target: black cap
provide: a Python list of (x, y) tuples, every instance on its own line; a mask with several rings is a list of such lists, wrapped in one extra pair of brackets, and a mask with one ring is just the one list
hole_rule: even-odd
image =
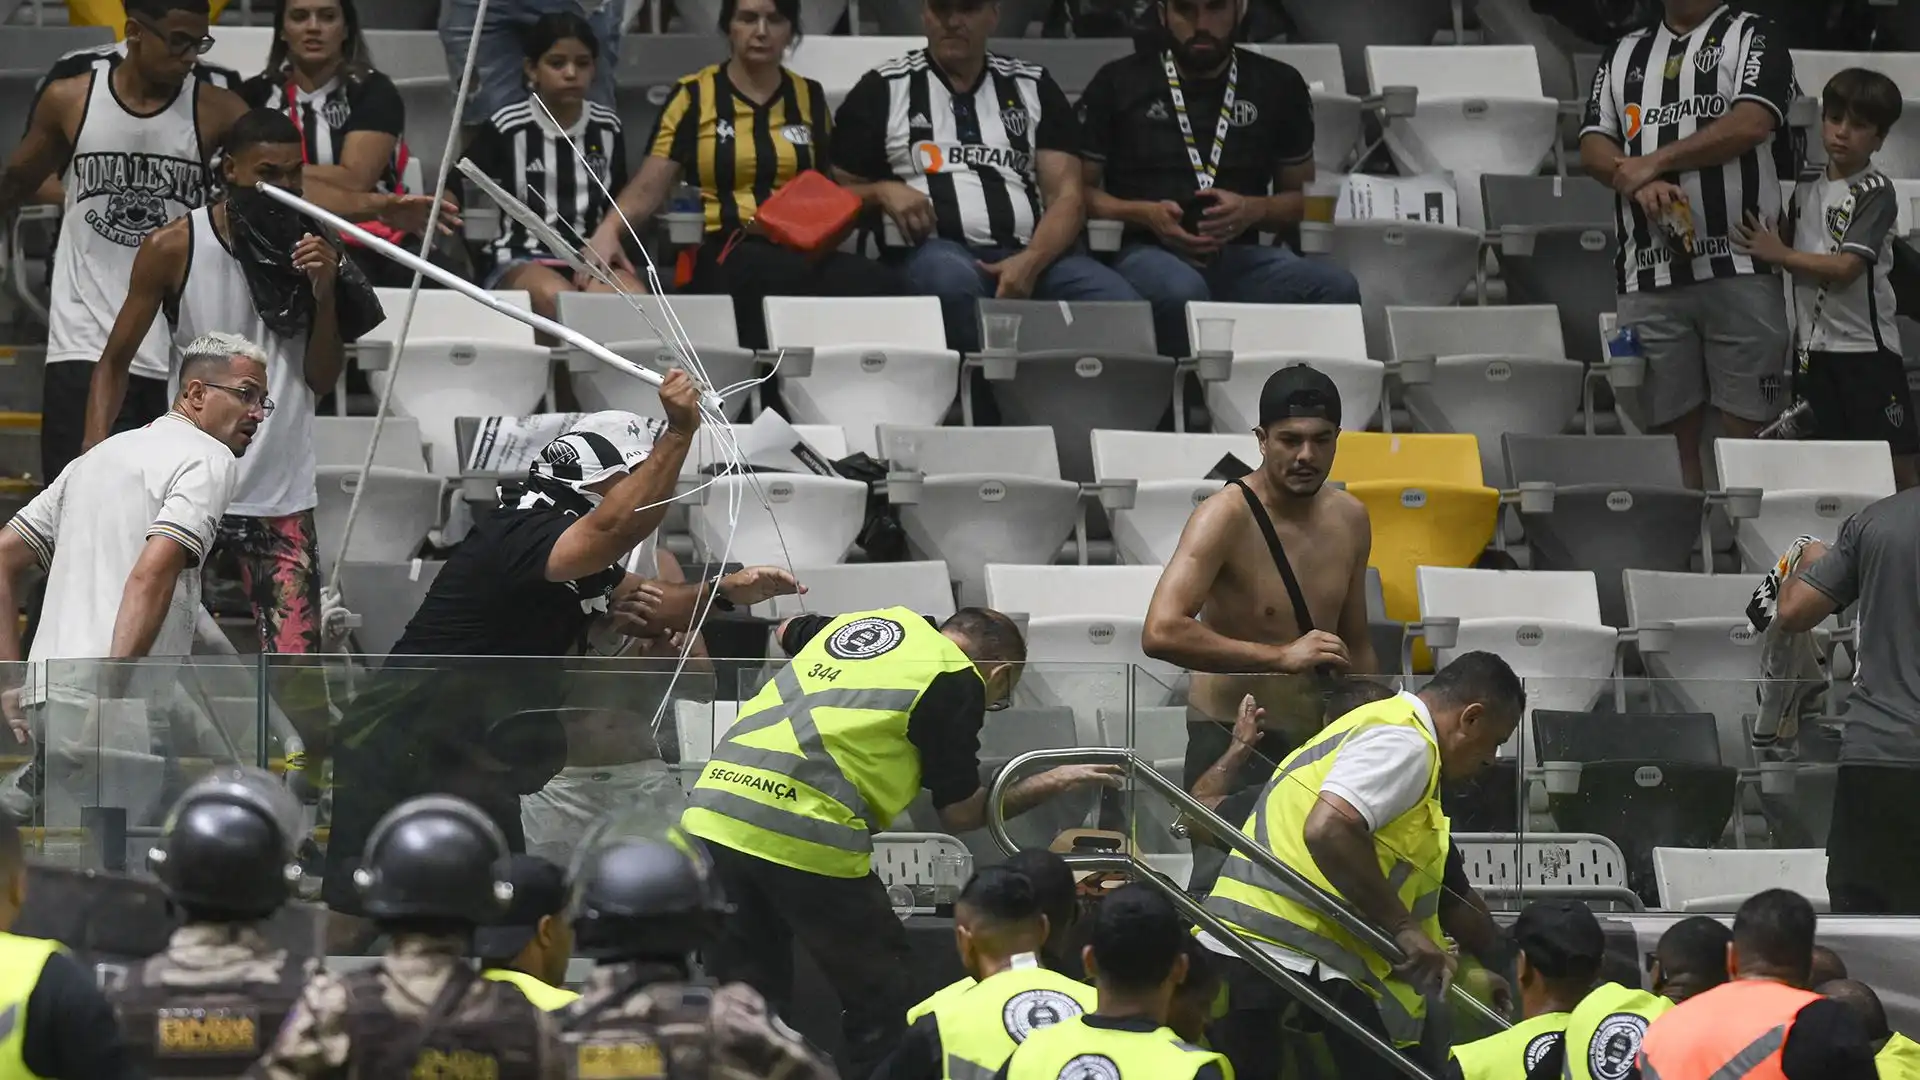
[(1338, 426), (1341, 419), (1341, 402), (1337, 387), (1327, 375), (1306, 364), (1297, 364), (1276, 370), (1265, 382), (1260, 396), (1258, 420), (1260, 428), (1293, 418), (1324, 419)]
[(1605, 954), (1605, 935), (1592, 911), (1578, 900), (1546, 899), (1529, 903), (1514, 923), (1511, 932), (1515, 944), (1526, 956), (1530, 965), (1549, 978), (1590, 978), (1597, 972)]
[(542, 917), (562, 917), (568, 900), (565, 873), (561, 867), (541, 857), (528, 854), (515, 854), (495, 864), (494, 875), (512, 884), (513, 894), (506, 913), (495, 922), (479, 927), (475, 932), (473, 949), (475, 956), (490, 960), (507, 960), (516, 956), (536, 935)]

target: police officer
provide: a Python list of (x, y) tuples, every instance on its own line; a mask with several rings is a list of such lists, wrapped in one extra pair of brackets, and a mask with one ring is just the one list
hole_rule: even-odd
[(112, 971), (105, 977), (129, 1045), (152, 1076), (240, 1077), (260, 1054), (291, 1008), (317, 962), (311, 951), (303, 957), (268, 941), (259, 926), (285, 904), (300, 873), (295, 851), (303, 834), (299, 803), (283, 784), (264, 769), (225, 765), (190, 786), (175, 803), (147, 860), (171, 903), (185, 918), (164, 951), (129, 970)]
[(1517, 918), (1510, 933), (1518, 951), (1515, 963), (1523, 1016), (1522, 1022), (1494, 1036), (1454, 1047), (1448, 1073), (1463, 1080), (1522, 1080), (1527, 1070), (1560, 1044), (1569, 1014), (1587, 994), (1599, 972), (1605, 951), (1605, 936), (1589, 907), (1577, 901), (1548, 899), (1531, 902)]
[(745, 984), (716, 985), (691, 978), (691, 954), (708, 939), (727, 910), (704, 851), (676, 829), (627, 829), (611, 818), (597, 827), (581, 846), (572, 873), (574, 896), (570, 906), (577, 949), (597, 962), (580, 999), (557, 1013), (578, 1076), (618, 1080), (673, 1076), (683, 1080), (749, 1076), (799, 1080), (834, 1080), (836, 1073), (803, 1039), (770, 1013), (762, 996)]
[(1638, 1077), (1636, 1062), (1641, 1042), (1650, 1024), (1677, 1003), (1726, 981), (1725, 958), (1732, 934), (1721, 922), (1705, 916), (1693, 916), (1669, 926), (1657, 944), (1651, 971), (1653, 991), (1612, 981), (1602, 983), (1583, 998), (1566, 1019), (1562, 1045), (1551, 1050), (1529, 1068), (1527, 1080), (1627, 1080)]
[(994, 1075), (997, 1080), (1057, 1080), (1061, 1078), (1115, 1080), (1219, 1080), (1234, 1075), (1224, 1056), (1184, 1042), (1167, 1026), (1174, 999), (1188, 968), (1186, 928), (1169, 901), (1150, 886), (1132, 883), (1105, 896), (1094, 914), (1091, 941), (1082, 955), (1098, 989), (1098, 1009), (1031, 1032)]
[(140, 1074), (121, 1042), (114, 1012), (91, 975), (56, 942), (8, 933), (25, 903), (27, 870), (20, 832), (12, 817), (0, 812), (0, 1019), (0, 1076), (12, 1080), (137, 1080)]
[[(717, 978), (753, 984), (781, 1012), (791, 1011), (793, 938), (799, 937), (841, 1000), (849, 1072), (867, 1076), (903, 1031), (911, 965), (906, 932), (871, 867), (871, 833), (885, 828), (925, 786), (948, 834), (983, 828), (987, 811), (977, 755), (983, 713), (1008, 704), (1027, 652), (1017, 625), (1002, 612), (966, 607), (938, 626), (903, 607), (833, 616), (800, 616), (783, 623), (780, 640), (792, 660), (748, 703), (694, 784), (682, 824), (708, 842), (718, 878), (739, 916), (726, 920), (705, 960)], [(1008, 790), (1004, 808), (1010, 817), (1056, 795), (1090, 785), (1118, 786), (1122, 771), (1112, 766), (1064, 766), (1023, 780)]]
[(305, 1080), (342, 1075), (373, 1077), (487, 1077), (499, 1080), (566, 1080), (568, 1064), (551, 1020), (514, 986), (480, 978), (466, 959), (475, 928), (502, 915), (512, 888), (495, 874), (495, 865), (508, 854), (499, 827), (472, 804), (450, 796), (432, 795), (409, 799), (393, 809), (373, 828), (354, 878), (363, 907), (391, 942), (379, 963), (343, 976), (321, 971), (310, 979), (271, 1047), (247, 1075), (265, 1080)]
[(1017, 870), (995, 865), (976, 872), (963, 888), (954, 908), (956, 945), (963, 965), (976, 982), (969, 989), (941, 997), (929, 1013), (918, 1018), (874, 1075), (875, 1080), (967, 1080), (991, 1075), (1032, 1031), (1091, 1011), (1097, 1003), (1093, 987), (1047, 969), (1039, 957), (1050, 928), (1035, 884)]

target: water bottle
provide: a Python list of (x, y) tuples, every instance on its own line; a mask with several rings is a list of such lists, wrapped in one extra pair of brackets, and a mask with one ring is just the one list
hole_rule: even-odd
[(678, 213), (699, 214), (703, 212), (700, 190), (689, 183), (682, 183), (674, 191), (668, 207), (670, 213)]
[(1641, 340), (1636, 328), (1629, 324), (1618, 325), (1606, 342), (1609, 378), (1616, 388), (1629, 388), (1641, 386), (1644, 381), (1647, 362)]

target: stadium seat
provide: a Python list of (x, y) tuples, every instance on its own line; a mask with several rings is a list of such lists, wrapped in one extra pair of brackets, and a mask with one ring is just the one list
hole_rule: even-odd
[(1084, 303), (1020, 300), (981, 300), (978, 317), (1011, 316), (1018, 318), (1018, 356), (1010, 373), (999, 369), (1005, 361), (987, 361), (984, 371), (1005, 426), (1052, 426), (1064, 478), (1076, 481), (1092, 480), (1094, 472), (1088, 451), (1090, 432), (1097, 428), (1146, 431), (1158, 424), (1171, 406), (1176, 361), (1157, 353), (1150, 306), (1143, 302)]
[(1480, 183), (1488, 231), (1497, 232), (1507, 226), (1525, 230), (1526, 239), (1512, 249), (1501, 243), (1494, 246), (1508, 303), (1519, 305), (1548, 304), (1558, 308), (1567, 356), (1590, 364), (1603, 360), (1593, 328), (1600, 312), (1613, 310), (1616, 300), (1612, 270), (1618, 243), (1615, 237), (1614, 196), (1610, 189), (1589, 177), (1484, 176)]
[[(1492, 486), (1507, 487), (1500, 442), (1503, 433), (1558, 435), (1580, 410), (1586, 367), (1567, 358), (1555, 308), (1544, 306), (1389, 308), (1386, 313), (1393, 357), (1401, 363), (1406, 407), (1421, 430), (1470, 433), (1476, 437), (1482, 457), (1482, 475)], [(1433, 358), (1430, 375), (1424, 362), (1425, 358)]]
[(687, 766), (697, 767), (710, 760), (712, 752), (737, 718), (740, 702), (736, 700), (716, 700), (710, 703), (678, 699), (675, 703), (675, 721), (680, 764), (685, 772)]
[(1180, 706), (1143, 706), (1132, 710), (1133, 722), (1129, 725), (1127, 709), (1101, 709), (1098, 718), (1101, 745), (1128, 748), (1165, 775), (1177, 780), (1182, 776), (1188, 736), (1185, 709)]
[(944, 560), (958, 585), (956, 602), (963, 606), (984, 603), (987, 564), (1050, 564), (1074, 528), (1080, 512), (1081, 485), (1060, 479), (1052, 430), (1047, 428), (943, 428), (882, 424), (879, 428), (882, 456), (894, 463), (895, 475), (914, 473), (922, 478), (910, 497), (890, 478), (888, 496), (897, 508), (910, 548), (918, 558)]
[(1145, 614), (1161, 572), (1159, 567), (992, 565), (986, 566), (986, 604), (996, 610), (1027, 615), (1028, 663), (1015, 700), (1073, 709), (1083, 744), (1099, 744), (1098, 712), (1135, 706), (1154, 707), (1168, 704), (1183, 674), (1179, 668), (1149, 659), (1140, 648), (1140, 637)]
[(1630, 569), (1623, 572), (1625, 597), (1631, 628), (1672, 628), (1637, 644), (1655, 703), (1662, 708), (1711, 714), (1716, 718), (1720, 761), (1742, 768), (1754, 764), (1749, 738), (1757, 710), (1762, 639), (1747, 620), (1744, 609), (1763, 576), (1756, 574), (1693, 574)]
[(1114, 541), (1126, 563), (1161, 566), (1170, 560), (1193, 508), (1223, 487), (1224, 481), (1206, 478), (1229, 454), (1249, 469), (1258, 469), (1261, 459), (1256, 439), (1250, 434), (1207, 434), (1096, 430), (1091, 433), (1094, 478), (1101, 483), (1133, 482), (1135, 489), (1131, 508), (1108, 510)]
[(1309, 1), (1283, 4), (1293, 26), (1292, 36), (1299, 40), (1336, 43), (1341, 52), (1348, 90), (1363, 94), (1367, 85), (1365, 48), (1383, 44), (1426, 45), (1433, 41), (1437, 32), (1450, 25), (1452, 16), (1449, 0), (1378, 0), (1363, 4), (1322, 3)]
[(1366, 342), (1369, 354), (1383, 357), (1391, 352), (1384, 311), (1390, 306), (1442, 306), (1454, 303), (1474, 280), (1481, 255), (1482, 235), (1478, 230), (1445, 223), (1390, 219), (1338, 219), (1332, 232), (1332, 257), (1354, 275), (1361, 290)]
[[(678, 492), (684, 497), (712, 477), (712, 472), (726, 465), (730, 459), (722, 450), (722, 442), (711, 425), (703, 425), (696, 433), (693, 443), (682, 465)], [(814, 450), (831, 461), (846, 455), (846, 434), (836, 425), (793, 425), (795, 433)], [(689, 518), (693, 500), (682, 497), (670, 507), (661, 527), (662, 534), (683, 537), (690, 532)], [(708, 489), (708, 496), (720, 517), (718, 528), (725, 529), (726, 491), (738, 480), (723, 477), (721, 482)], [(755, 509), (742, 513), (742, 529), (771, 529), (771, 520), (764, 510)], [(740, 438), (751, 425), (736, 424), (729, 427), (734, 438)], [(758, 497), (754, 496), (750, 505), (758, 508)]]
[(390, 652), (430, 589), (444, 562), (407, 560), (403, 562), (344, 562), (335, 582), (347, 607), (361, 618), (360, 625), (351, 632), (356, 650), (367, 657), (383, 657)]
[[(359, 467), (365, 459), (367, 445), (373, 438), (375, 419), (371, 417), (347, 417), (315, 416), (312, 430), (316, 464)], [(427, 469), (418, 420), (410, 416), (389, 415), (382, 424), (380, 438), (373, 464), (389, 468), (423, 472)]]
[[(1395, 434), (1346, 431), (1341, 434), (1331, 476), (1367, 507), (1373, 531), (1370, 565), (1379, 569), (1386, 617), (1408, 623), (1421, 617), (1415, 570), (1417, 566), (1472, 566), (1491, 541), (1499, 510), (1499, 492), (1481, 483), (1480, 455), (1473, 436), (1452, 434)], [(1422, 663), (1426, 652), (1423, 644), (1416, 647), (1416, 665)]]
[[(1607, 686), (1616, 666), (1618, 631), (1602, 623), (1594, 574), (1584, 571), (1506, 571), (1423, 566), (1416, 571), (1422, 619), (1451, 618), (1460, 620), (1455, 646), (1433, 650), (1436, 668), (1465, 652), (1483, 650), (1502, 656), (1525, 681), (1529, 711), (1540, 709), (1582, 711), (1590, 708)], [(1516, 752), (1526, 734), (1518, 730), (1505, 749)]]
[[(533, 413), (551, 382), (551, 351), (535, 342), (532, 327), (487, 308), (464, 295), (449, 290), (421, 290), (407, 337), (405, 357), (392, 356), (406, 308), (406, 289), (378, 289), (387, 319), (362, 338), (358, 348), (375, 392), (383, 392), (395, 364), (400, 372), (390, 396), (395, 411), (417, 418), (429, 453), (429, 467), (437, 476), (454, 476), (460, 471), (453, 421), (462, 416), (518, 416)], [(524, 309), (531, 303), (525, 290), (495, 291), (501, 300)], [(372, 353), (382, 353), (384, 363), (368, 364)]]
[(778, 620), (806, 613), (833, 615), (901, 605), (923, 614), (944, 619), (956, 610), (947, 565), (938, 561), (913, 562), (849, 564), (795, 567), (793, 573), (808, 588), (805, 596), (776, 598), (755, 607), (756, 615)]
[(1827, 854), (1822, 848), (1750, 850), (1662, 847), (1654, 849), (1653, 858), (1660, 908), (1672, 912), (1691, 913), (1704, 912), (1731, 913), (1756, 892), (1771, 888), (1788, 888), (1807, 898), (1817, 911), (1830, 911), (1827, 886)]
[[(673, 342), (676, 327), (691, 343), (713, 389), (725, 391), (755, 377), (758, 362), (753, 352), (739, 347), (732, 297), (722, 295), (676, 294), (670, 301), (672, 321), (664, 315), (669, 302), (657, 297), (567, 292), (558, 296), (558, 321), (589, 336), (623, 358), (663, 372), (680, 365), (678, 351)], [(574, 354), (567, 358), (576, 395), (586, 410), (616, 409), (653, 417), (663, 417), (656, 387), (587, 356)], [(739, 405), (751, 396), (742, 386), (726, 397), (728, 416), (739, 415)]]
[(1452, 173), (1458, 189), (1462, 225), (1477, 231), (1484, 228), (1479, 179), (1484, 174), (1531, 175), (1552, 149), (1559, 125), (1559, 103), (1543, 94), (1537, 55), (1532, 45), (1482, 46), (1466, 50), (1453, 46), (1375, 46), (1365, 50), (1371, 91), (1377, 93), (1389, 86), (1414, 86), (1419, 92), (1414, 116), (1392, 118), (1386, 123), (1385, 142), (1401, 175)]
[[(764, 301), (768, 336), (772, 349), (803, 347), (812, 349), (808, 374), (781, 375), (782, 397), (796, 423), (837, 424), (845, 427), (849, 449), (876, 454), (875, 424), (883, 420), (909, 426), (940, 424), (956, 395), (960, 362), (958, 354), (947, 348), (938, 299), (931, 297), (836, 299), (770, 297)], [(801, 359), (790, 355), (782, 363), (798, 368)]]
[[(865, 520), (868, 486), (860, 481), (808, 472), (757, 472), (717, 475), (699, 482), (683, 496), (696, 557), (719, 562), (789, 566), (827, 566), (842, 561)], [(847, 456), (845, 436), (837, 426), (800, 426), (794, 431), (817, 452), (830, 461)], [(707, 434), (695, 471), (724, 462), (715, 436)], [(736, 438), (750, 425), (733, 425)]]
[(1765, 573), (1798, 535), (1813, 535), (1832, 542), (1845, 518), (1895, 491), (1890, 452), (1886, 442), (1742, 440), (1722, 438), (1713, 443), (1718, 475), (1723, 489), (1759, 489), (1757, 516), (1744, 516), (1754, 507), (1739, 505), (1749, 500), (1729, 500), (1727, 511), (1736, 521), (1736, 542), (1745, 570)]
[[(1835, 73), (1850, 68), (1863, 68), (1887, 75), (1901, 88), (1904, 105), (1899, 119), (1889, 131), (1882, 146), (1873, 154), (1874, 165), (1891, 177), (1920, 179), (1920, 52), (1852, 52), (1793, 49), (1792, 56), (1796, 79), (1801, 93), (1818, 101), (1826, 84)], [(1808, 166), (1824, 165), (1826, 161), (1824, 146), (1818, 137), (1816, 123), (1816, 136), (1807, 140)]]
[[(1294, 305), (1191, 302), (1186, 306), (1189, 340), (1198, 343), (1200, 319), (1228, 319), (1233, 322), (1231, 371), (1224, 381), (1206, 380), (1207, 403), (1215, 432), (1246, 432), (1257, 426), (1259, 395), (1267, 379), (1280, 368), (1307, 362), (1333, 380), (1341, 396), (1343, 430), (1365, 430), (1380, 406), (1385, 365), (1370, 358), (1361, 308), (1350, 305)], [(1184, 423), (1183, 410), (1175, 408), (1176, 423)]]
[(212, 36), (214, 40), (212, 47), (201, 58), (201, 62), (235, 70), (245, 79), (264, 72), (270, 49), (277, 34), (277, 28), (269, 25), (250, 26), (220, 25)]
[[(404, 137), (413, 160), (420, 163), (424, 184), (411, 189), (430, 193), (438, 178), (452, 120), (453, 99), (458, 72), (449, 72), (445, 49), (436, 30), (376, 30), (369, 27), (365, 35), (369, 52), (379, 70), (391, 78), (404, 103)], [(467, 116), (467, 123), (477, 123), (481, 118)]]
[(846, 95), (868, 71), (926, 45), (924, 36), (834, 36), (829, 33), (829, 24), (819, 24), (792, 47), (787, 59), (787, 67), (798, 74), (820, 81), (831, 108), (837, 110)]
[(1344, 172), (1349, 161), (1358, 151), (1363, 129), (1361, 99), (1348, 92), (1338, 45), (1325, 44), (1289, 43), (1259, 43), (1240, 46), (1292, 65), (1307, 82), (1312, 99), (1315, 141), (1314, 160), (1317, 170), (1330, 174)]
[(315, 475), (318, 498), (314, 513), (320, 562), (323, 572), (332, 566), (346, 541), (348, 555), (355, 562), (392, 563), (413, 559), (429, 532), (441, 522), (444, 479), (426, 472), (374, 466), (366, 477), (367, 486), (349, 543), (345, 537), (346, 522), (360, 471), (360, 464), (319, 466)]
[(1507, 474), (1515, 486), (1526, 485), (1518, 509), (1532, 555), (1532, 570), (1591, 570), (1597, 575), (1603, 620), (1614, 626), (1627, 625), (1627, 609), (1622, 594), (1620, 570), (1633, 569), (1685, 572), (1696, 556), (1711, 557), (1702, 547), (1706, 496), (1683, 485), (1676, 439), (1672, 436), (1577, 436), (1506, 434), (1501, 437)]

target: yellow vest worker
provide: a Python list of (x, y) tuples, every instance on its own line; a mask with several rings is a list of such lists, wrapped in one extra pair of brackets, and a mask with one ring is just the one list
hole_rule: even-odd
[(976, 980), (970, 976), (965, 976), (948, 984), (909, 1008), (906, 1015), (907, 1024), (912, 1025), (922, 1017), (930, 1014), (943, 1003), (976, 985)]
[[(1549, 899), (1531, 902), (1517, 918), (1510, 933), (1518, 951), (1515, 961), (1516, 983), (1524, 1021), (1501, 1033), (1453, 1048), (1451, 1074), (1466, 1080), (1521, 1080), (1548, 1059), (1558, 1060), (1568, 1020), (1599, 972), (1605, 953), (1605, 934), (1588, 906), (1575, 900)], [(1550, 1064), (1546, 1070), (1561, 1071)]]
[(1895, 1031), (1875, 1057), (1876, 1070), (1881, 1080), (1920, 1080), (1920, 1044)]
[(999, 1074), (1009, 1080), (1078, 1080), (1083, 1077), (1101, 1080), (1234, 1080), (1232, 1068), (1223, 1055), (1181, 1041), (1168, 1027), (1152, 1025), (1151, 1021), (1082, 1016), (1033, 1033), (1012, 1054)]
[(1605, 983), (1593, 990), (1567, 1018), (1564, 1041), (1565, 1065), (1562, 1076), (1569, 1080), (1624, 1080), (1632, 1069), (1646, 1033), (1654, 1020), (1674, 1007), (1670, 1000), (1637, 988), (1629, 988), (1617, 983)]
[(1038, 1030), (1084, 1015), (1098, 1005), (1094, 988), (1040, 966), (1029, 956), (1017, 966), (989, 977), (963, 992), (949, 995), (931, 1013), (930, 1020), (940, 1047), (944, 1080), (989, 1080), (1025, 1039)]
[(552, 986), (533, 976), (519, 971), (505, 968), (489, 968), (482, 972), (483, 978), (512, 985), (520, 989), (527, 999), (543, 1011), (552, 1012), (560, 1010), (579, 998), (579, 993), (562, 988)]
[(1465, 1080), (1520, 1080), (1562, 1043), (1568, 1013), (1556, 1012), (1535, 1016), (1493, 1036), (1453, 1047), (1451, 1053), (1454, 1069), (1449, 1071)]
[(0, 933), (0, 1078), (36, 1078), (39, 1074), (29, 1071), (25, 1063), (24, 1042), (28, 1017), (28, 1004), (49, 958), (64, 951), (57, 942)]

